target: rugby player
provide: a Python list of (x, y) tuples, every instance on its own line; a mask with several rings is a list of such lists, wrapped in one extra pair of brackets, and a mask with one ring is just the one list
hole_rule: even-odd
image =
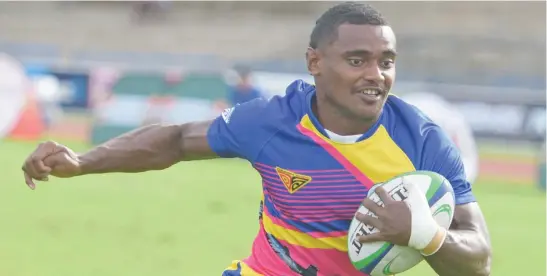
[[(412, 106), (389, 94), (395, 77), (396, 43), (393, 31), (380, 13), (369, 5), (349, 2), (333, 6), (318, 19), (312, 32), (306, 58), (308, 69), (315, 81), (315, 86), (296, 80), (286, 88), (286, 95), (274, 97), (268, 100), (256, 99), (226, 110), (215, 120), (171, 125), (149, 125), (117, 137), (82, 154), (77, 154), (67, 147), (52, 141), (41, 143), (25, 162), (23, 168), (26, 184), (34, 190), (36, 180), (48, 180), (48, 176), (65, 177), (115, 172), (140, 172), (164, 169), (182, 161), (222, 157), (247, 159), (262, 176), (263, 195), (260, 204), (259, 231), (253, 243), (250, 257), (235, 262), (223, 272), (223, 276), (244, 275), (290, 276), (295, 275), (355, 276), (364, 275), (353, 267), (347, 255), (347, 230), (355, 211), (362, 203), (378, 216), (358, 215), (360, 220), (379, 229), (378, 233), (360, 237), (361, 242), (385, 241), (414, 248), (422, 253), (431, 267), (440, 275), (453, 276), (489, 275), (491, 255), (489, 236), (483, 215), (465, 175), (459, 151), (439, 127)], [(454, 220), (450, 229), (443, 229), (434, 222), (429, 211), (414, 213), (404, 202), (388, 201), (382, 188), (377, 190), (385, 204), (381, 207), (365, 197), (372, 185), (413, 170), (428, 170), (443, 174), (453, 186), (456, 197)]]

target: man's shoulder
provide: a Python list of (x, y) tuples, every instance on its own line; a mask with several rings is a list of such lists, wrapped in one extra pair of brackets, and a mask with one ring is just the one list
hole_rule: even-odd
[(385, 106), (385, 114), (384, 125), (391, 137), (405, 153), (412, 155), (412, 159), (424, 157), (424, 155), (431, 154), (442, 148), (450, 145), (450, 141), (444, 131), (424, 113), (414, 106), (406, 102), (399, 97), (390, 95)]
[(269, 98), (260, 97), (244, 103), (236, 105), (223, 111), (221, 116), (226, 123), (230, 123), (235, 117), (239, 121), (243, 121), (247, 124), (261, 124), (268, 125), (285, 123), (294, 120), (298, 120), (306, 113), (306, 100), (307, 96), (315, 87), (301, 80), (296, 80), (289, 85), (286, 90), (284, 95), (275, 95)]
[(437, 124), (430, 119), (426, 114), (416, 107), (408, 103), (396, 96), (390, 95), (387, 100), (384, 109), (386, 119), (384, 121), (387, 128), (392, 130), (393, 134), (398, 135), (404, 134), (405, 136), (410, 135), (415, 136), (416, 138), (425, 136), (431, 129), (435, 131), (440, 128)]
[(426, 122), (432, 122), (432, 120), (423, 112), (415, 106), (407, 102), (401, 98), (395, 95), (389, 95), (389, 96), (386, 102), (386, 106), (388, 107), (390, 112), (395, 118), (406, 121), (410, 123), (415, 123), (422, 124)]

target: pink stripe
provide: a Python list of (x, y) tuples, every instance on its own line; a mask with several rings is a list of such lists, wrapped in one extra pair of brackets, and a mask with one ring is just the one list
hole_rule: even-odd
[(295, 227), (288, 224), (278, 218), (275, 217), (271, 215), (266, 211), (262, 214), (266, 216), (273, 222), (273, 223), (284, 228), (308, 235), (314, 238), (338, 237), (342, 237), (346, 235), (347, 235), (347, 231), (343, 231), (321, 232), (317, 231), (309, 232), (304, 232)]
[[(289, 203), (300, 203), (305, 204), (314, 203), (324, 203), (328, 204), (339, 203), (349, 203), (349, 205), (353, 205), (354, 208), (357, 209), (361, 200), (350, 199), (346, 198), (339, 199), (335, 198), (328, 198), (330, 199), (313, 200), (291, 199), (281, 199), (283, 200), (278, 199), (278, 201), (284, 202), (288, 204)], [(337, 204), (334, 206), (339, 206), (346, 205), (348, 204)], [(325, 207), (329, 207), (331, 206), (327, 206)], [(315, 206), (317, 205), (312, 205)], [(324, 207), (326, 206), (321, 206)]]
[[(265, 208), (263, 215), (268, 217), (273, 223), (284, 228), (305, 234), (306, 234), (315, 238), (332, 237), (338, 237), (342, 236), (347, 235), (347, 231), (341, 231), (323, 232), (315, 231), (309, 232), (305, 232), (287, 223), (281, 219), (273, 216)], [(306, 223), (307, 222), (315, 223), (316, 222), (324, 222), (320, 220), (298, 219), (298, 221)], [(287, 218), (290, 219), (296, 219), (294, 218)]]
[(272, 171), (257, 167), (256, 165), (254, 168), (261, 173), (263, 173), (273, 175), (277, 175), (276, 171)]
[[(355, 193), (364, 194), (361, 196), (366, 196), (366, 192), (363, 187), (359, 186), (358, 187), (346, 185), (342, 186), (342, 185), (326, 185), (322, 186), (313, 187), (317, 190), (306, 190), (302, 189), (298, 191), (295, 195), (302, 196), (309, 194), (313, 194), (322, 193), (329, 196), (342, 195), (348, 196), (348, 193)], [(264, 181), (267, 185), (266, 187), (275, 189), (278, 192), (286, 192), (288, 195), (288, 191), (283, 187), (286, 187), (281, 184), (269, 183)], [(354, 185), (358, 185), (357, 181)]]
[(353, 175), (352, 175), (348, 173), (344, 174), (336, 174), (314, 175), (309, 175), (312, 176), (314, 178), (353, 178)]
[[(315, 194), (319, 193), (319, 194), (323, 193), (331, 195), (338, 193), (336, 192), (353, 193), (364, 193), (365, 191), (361, 188), (356, 187), (352, 185), (346, 187), (342, 185), (332, 186), (328, 186), (324, 185), (326, 186), (315, 187), (318, 188), (327, 188), (328, 189), (321, 190), (305, 190), (303, 189), (298, 191), (298, 195)], [(269, 188), (273, 188), (280, 191), (284, 191), (288, 193), (284, 187), (284, 185), (280, 183), (268, 182), (270, 181), (263, 180), (263, 183)], [(333, 190), (328, 190), (329, 187)], [(340, 188), (344, 188), (345, 189), (340, 189)]]
[[(311, 213), (323, 213), (335, 214), (333, 209), (326, 208), (322, 209), (313, 209), (307, 208), (294, 210), (293, 206), (288, 205), (276, 204), (275, 208), (283, 213), (288, 213), (283, 215), (288, 216), (289, 216), (289, 214), (301, 216), (303, 216), (307, 215)], [(348, 206), (350, 207), (339, 208), (335, 210), (340, 213), (338, 214), (343, 214), (345, 213), (350, 214), (354, 214), (356, 209), (354, 206)], [(345, 218), (351, 218), (351, 216), (349, 216)]]
[[(327, 215), (323, 215), (310, 213), (298, 213), (300, 212), (287, 213), (291, 210), (287, 210), (287, 208), (283, 208), (279, 207), (280, 208), (275, 208), (280, 212), (281, 212), (280, 216), (284, 219), (291, 220), (308, 223), (332, 223), (333, 221), (346, 220), (350, 220), (355, 213), (355, 210), (349, 210), (351, 209), (344, 210), (344, 213), (333, 214), (331, 213)], [(317, 213), (323, 212), (325, 210), (318, 210)]]
[[(352, 176), (352, 175), (347, 174), (349, 175), (344, 175), (348, 178), (351, 177), (351, 179), (346, 179), (326, 180), (315, 180), (312, 182), (317, 183), (347, 183), (353, 185), (353, 184), (355, 180)], [(281, 183), (277, 175), (272, 175), (265, 173), (261, 173), (261, 176), (268, 179), (278, 181)], [(337, 177), (335, 176), (322, 176), (323, 178), (328, 177)], [(316, 176), (312, 176), (312, 178), (321, 178), (321, 176), (317, 177)]]
[[(300, 191), (298, 192), (300, 196), (309, 195), (316, 195), (318, 194), (324, 197), (324, 196), (328, 195), (332, 195), (334, 191), (332, 190), (322, 190), (316, 191), (318, 190), (306, 191), (302, 191), (298, 190)], [(350, 193), (363, 193), (363, 190), (357, 189), (348, 189), (344, 191)], [(270, 186), (265, 186), (269, 189), (273, 190), (277, 192), (281, 192), (281, 190), (283, 190), (278, 187), (273, 186), (269, 185)]]
[(343, 219), (351, 219), (351, 217), (355, 211), (356, 210), (351, 209), (347, 208), (349, 209), (335, 210), (330, 209), (328, 210), (322, 210), (318, 211), (310, 210), (303, 210), (298, 213), (298, 215), (321, 215), (319, 216), (328, 215), (338, 215), (338, 216), (342, 215), (346, 215), (348, 211), (352, 210), (350, 216)]
[(275, 181), (278, 181), (280, 184), (279, 177), (270, 176), (270, 175), (261, 174), (261, 175), (263, 178)]
[(356, 167), (339, 152), (333, 146), (326, 142), (320, 137), (312, 131), (307, 129), (300, 124), (297, 127), (299, 131), (310, 138), (322, 147), (332, 156), (339, 162), (351, 173), (357, 178), (357, 180), (367, 187), (369, 189), (375, 184)]
[(271, 215), (267, 209), (268, 208), (264, 208), (263, 215), (268, 217), (273, 223), (277, 225), (287, 229), (296, 231), (301, 232), (298, 228), (295, 227), (288, 224), (282, 220)]
[[(363, 195), (358, 195), (351, 197), (346, 196), (348, 195), (343, 195), (331, 194), (333, 195), (329, 195), (329, 199), (335, 200), (342, 199), (346, 199), (351, 198), (360, 202), (364, 197)], [(297, 196), (291, 197), (289, 198), (297, 200), (296, 199), (304, 201), (320, 199), (324, 199), (325, 197), (324, 195), (314, 196), (316, 195), (310, 196), (312, 195), (308, 196)], [(284, 197), (276, 196), (278, 197), (276, 198), (286, 198)], [(289, 197), (288, 195), (287, 198)]]
[[(346, 179), (328, 180), (313, 180), (313, 183), (346, 183), (350, 185), (354, 185), (355, 183), (355, 179), (351, 178), (353, 179)], [(279, 181), (280, 184), (281, 182), (278, 177), (274, 177), (264, 174), (262, 174), (262, 177), (265, 178), (272, 180), (276, 180)], [(336, 186), (333, 187), (340, 187), (340, 185)], [(324, 187), (326, 186), (322, 186), (320, 187)]]
[(245, 263), (254, 270), (262, 275), (296, 275), (278, 256), (272, 249), (265, 237), (265, 232), (262, 224), (260, 223), (259, 232), (253, 243), (252, 250), (252, 255), (245, 259), (244, 260)]
[[(346, 183), (352, 185), (355, 183), (355, 179), (353, 177), (351, 179), (347, 179), (327, 180), (314, 180), (313, 183)], [(268, 179), (273, 180), (281, 184), (283, 183), (279, 180), (279, 177), (269, 175), (261, 173), (261, 176)], [(340, 187), (340, 185), (339, 185), (335, 187)]]
[(337, 207), (336, 209), (332, 208), (310, 208), (307, 206), (292, 206), (289, 204), (284, 204), (276, 202), (271, 203), (274, 205), (276, 210), (277, 210), (281, 213), (283, 217), (286, 217), (294, 215), (301, 219), (301, 216), (306, 216), (312, 214), (320, 214), (318, 213), (333, 215), (338, 214), (336, 215), (343, 216), (341, 219), (351, 219), (351, 217), (355, 212), (356, 208), (355, 205), (350, 205), (342, 207)]
[(329, 216), (313, 217), (308, 215), (302, 216), (298, 216), (298, 214), (284, 215), (283, 214), (283, 219), (297, 221), (303, 223), (331, 223), (332, 221), (341, 220), (351, 219), (351, 218), (355, 212), (351, 211), (352, 212), (348, 211), (347, 214), (350, 214), (344, 216), (338, 215), (338, 217)]
[[(342, 169), (338, 169), (320, 170), (295, 170), (291, 169), (291, 171), (295, 172), (310, 173), (314, 173), (314, 172), (318, 173), (337, 172), (344, 172), (346, 171)], [(255, 166), (260, 166), (266, 168), (275, 170), (275, 167), (271, 166), (261, 163), (254, 163)]]
[(307, 233), (311, 236), (315, 238), (334, 237), (332, 238), (342, 237), (346, 236), (348, 232), (346, 231), (333, 231), (331, 232), (326, 233), (318, 232), (313, 232)]
[[(295, 210), (290, 206), (284, 206), (278, 205), (277, 204), (276, 209), (282, 213), (288, 213), (286, 214), (282, 214), (286, 217), (291, 216), (298, 216), (299, 219), (302, 219), (302, 216), (306, 216), (310, 215), (310, 211), (312, 213), (318, 213), (329, 212), (330, 214), (334, 214), (331, 209), (301, 209)], [(351, 208), (347, 207), (347, 208), (337, 210), (341, 216), (345, 214), (347, 215), (341, 219), (346, 219), (350, 218), (351, 220), (351, 214), (352, 216), (355, 212), (355, 208)], [(330, 219), (326, 221), (331, 221)]]
[(291, 256), (296, 262), (305, 267), (312, 265), (318, 266), (321, 275), (333, 275), (356, 276), (365, 276), (367, 275), (355, 269), (351, 263), (346, 252), (339, 251), (335, 249), (325, 249), (307, 248), (291, 244), (281, 241), (282, 244), (287, 247), (288, 251), (291, 252)]
[[(354, 176), (348, 173), (342, 174), (313, 174), (309, 173), (308, 175), (314, 178), (354, 178)], [(258, 173), (265, 174), (271, 176), (277, 176), (277, 172), (275, 171), (266, 170), (261, 168), (255, 167), (256, 170), (260, 172)]]
[(345, 204), (341, 204), (334, 206), (293, 206), (289, 204), (276, 201), (274, 202), (278, 205), (283, 205), (295, 210), (303, 209), (304, 210), (322, 210), (332, 208), (337, 208), (341, 209), (345, 208), (352, 209), (356, 210), (358, 207), (355, 203), (351, 204), (352, 203)]
[(355, 212), (349, 212), (349, 211), (346, 213), (351, 214), (350, 216), (346, 215), (342, 217), (341, 215), (330, 215), (320, 216), (318, 215), (314, 217), (315, 216), (309, 215), (304, 215), (307, 217), (298, 216), (295, 214), (286, 216), (286, 219), (291, 220), (298, 221), (304, 223), (331, 223), (332, 221), (347, 220), (345, 219), (350, 220), (348, 218), (349, 216), (351, 220), (351, 218), (354, 213)]
[[(318, 267), (321, 275), (367, 276), (367, 275), (357, 271), (351, 264), (346, 252), (342, 252), (334, 249), (324, 250), (326, 249), (309, 249), (304, 247), (287, 244), (286, 242), (280, 241), (283, 245), (288, 247), (291, 256), (296, 262), (305, 267), (313, 264)], [(265, 237), (265, 232), (263, 226), (261, 225), (256, 239), (253, 244), (252, 251), (252, 255), (243, 261), (257, 272), (266, 275), (296, 275), (278, 256), (271, 248)]]
[(329, 202), (325, 201), (321, 201), (320, 203), (332, 204), (329, 206), (315, 205), (313, 201), (309, 201), (301, 202), (303, 201), (292, 202), (287, 200), (283, 200), (275, 199), (274, 201), (276, 204), (286, 206), (290, 208), (299, 208), (305, 210), (326, 210), (355, 209), (359, 208), (359, 204), (362, 200), (348, 201), (337, 204), (339, 201), (333, 200)]

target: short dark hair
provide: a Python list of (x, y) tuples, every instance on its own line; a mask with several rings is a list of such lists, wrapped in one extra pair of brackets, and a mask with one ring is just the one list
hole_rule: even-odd
[(319, 45), (321, 43), (327, 40), (332, 41), (337, 35), (337, 30), (340, 25), (348, 23), (350, 24), (365, 25), (374, 25), (381, 26), (388, 25), (388, 23), (380, 13), (380, 12), (368, 4), (353, 2), (345, 2), (336, 5), (327, 10), (316, 22), (316, 24), (311, 34), (310, 38), (309, 47), (316, 49)]

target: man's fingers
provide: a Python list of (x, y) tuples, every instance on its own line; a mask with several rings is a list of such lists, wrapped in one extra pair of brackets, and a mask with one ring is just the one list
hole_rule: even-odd
[(35, 172), (40, 175), (48, 174), (51, 172), (51, 168), (45, 165), (43, 159), (44, 161), (45, 157), (33, 156), (31, 158), (32, 165)]
[(363, 200), (362, 205), (367, 208), (367, 209), (373, 213), (378, 216), (381, 212), (383, 207), (380, 206), (369, 198), (367, 198)]
[(57, 143), (50, 141), (39, 144), (39, 145), (33, 153), (32, 155), (32, 159), (35, 160), (41, 161), (43, 164), (43, 160), (48, 156), (57, 152), (62, 151), (63, 148), (58, 145)]
[(372, 226), (378, 229), (379, 231), (382, 227), (382, 222), (377, 218), (370, 215), (366, 215), (361, 213), (359, 213), (356, 215), (356, 219), (360, 221), (364, 224), (370, 226)]
[(35, 189), (36, 186), (34, 180), (47, 181), (48, 177), (52, 170), (52, 168), (44, 164), (44, 159), (48, 156), (58, 151), (62, 150), (62, 148), (57, 146), (59, 145), (54, 142), (44, 142), (39, 145), (29, 158), (28, 157), (23, 166), (24, 175), (26, 184), (32, 189)]
[(421, 190), (419, 186), (414, 182), (410, 181), (405, 181), (403, 177), (403, 179), (404, 185), (408, 192), (410, 197), (412, 197), (414, 202), (416, 202), (416, 200), (420, 200), (418, 201), (424, 204), (421, 205), (428, 206), (429, 206), (428, 201), (425, 195), (425, 192)]
[(30, 189), (34, 190), (36, 186), (35, 183), (34, 183), (32, 178), (25, 172), (24, 171), (24, 175), (25, 181), (27, 185)]
[(38, 160), (34, 158), (36, 157), (31, 156), (25, 163), (23, 166), (23, 171), (25, 171), (28, 176), (34, 179), (41, 180), (48, 176), (51, 172), (52, 169), (44, 164), (42, 160)]
[(403, 177), (403, 180), (405, 187), (409, 193), (410, 194), (423, 195), (424, 193), (416, 183), (412, 181), (405, 181)]
[(357, 238), (360, 243), (368, 243), (372, 242), (385, 241), (385, 238), (384, 238), (382, 233), (381, 232), (377, 232), (375, 233), (374, 233), (366, 235), (362, 235)]
[(376, 194), (378, 195), (384, 204), (386, 204), (391, 201), (394, 201), (388, 194), (384, 188), (383, 187), (379, 187), (375, 189)]

